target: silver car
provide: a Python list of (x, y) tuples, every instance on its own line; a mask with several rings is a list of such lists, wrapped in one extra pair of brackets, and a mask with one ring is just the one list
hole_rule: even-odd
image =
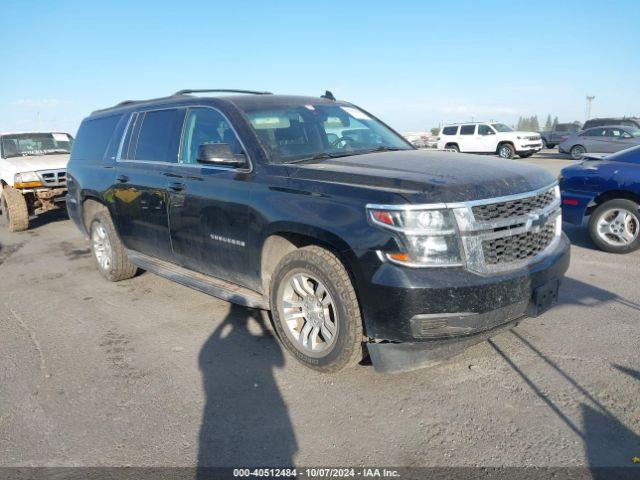
[(575, 159), (580, 159), (586, 153), (614, 153), (635, 146), (640, 145), (640, 130), (634, 127), (614, 125), (590, 128), (570, 135), (561, 142), (558, 148), (561, 153), (568, 153)]

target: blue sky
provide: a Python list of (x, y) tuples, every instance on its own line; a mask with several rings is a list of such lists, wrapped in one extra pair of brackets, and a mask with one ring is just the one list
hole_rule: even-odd
[(443, 121), (466, 121), (472, 118), (516, 123), (518, 116), (537, 114), (542, 122), (547, 114), (558, 115), (561, 121), (585, 120), (585, 94), (596, 95), (591, 115), (640, 115), (640, 1), (632, 0), (612, 2), (594, 1), (372, 1), (295, 0), (277, 1), (111, 1), (107, 2), (3, 0), (0, 36), (3, 60), (0, 72), (0, 131), (56, 129), (75, 133), (80, 120), (91, 111), (123, 100), (162, 96), (183, 88), (248, 88), (284, 93), (319, 95), (329, 88), (337, 97), (361, 105), (401, 131), (425, 130)]

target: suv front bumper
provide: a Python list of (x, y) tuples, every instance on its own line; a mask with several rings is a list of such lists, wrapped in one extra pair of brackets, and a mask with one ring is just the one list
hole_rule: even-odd
[(542, 260), (519, 270), (492, 275), (480, 275), (461, 268), (412, 269), (384, 263), (379, 266), (369, 282), (358, 290), (368, 337), (375, 339), (368, 347), (375, 369), (381, 371), (401, 371), (419, 368), (450, 357), (471, 345), (479, 342), (526, 317), (537, 316), (542, 311), (540, 296), (557, 287), (569, 266), (570, 248), (569, 240), (563, 233), (560, 241)]

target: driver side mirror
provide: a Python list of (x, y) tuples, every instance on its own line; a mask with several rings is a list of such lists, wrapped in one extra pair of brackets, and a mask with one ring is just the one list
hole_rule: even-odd
[(485, 132), (480, 135), (482, 135), (486, 136), (487, 135), (495, 135), (495, 132), (491, 130), (489, 130), (485, 131)]
[(199, 145), (196, 161), (201, 164), (208, 165), (215, 165), (237, 167), (242, 167), (247, 163), (247, 159), (245, 153), (237, 154), (233, 153), (229, 144), (223, 143), (207, 143)]

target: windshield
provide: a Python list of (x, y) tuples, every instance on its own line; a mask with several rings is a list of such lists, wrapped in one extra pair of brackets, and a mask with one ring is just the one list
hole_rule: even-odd
[(4, 158), (39, 155), (62, 154), (69, 154), (73, 141), (72, 137), (65, 133), (26, 133), (24, 134), (11, 134), (2, 136), (2, 154)]
[(286, 163), (310, 160), (315, 160), (368, 153), (374, 151), (397, 150), (409, 150), (414, 149), (404, 139), (379, 122), (355, 107), (342, 105), (306, 104), (305, 105), (269, 106), (257, 106), (245, 107), (245, 112), (262, 143), (269, 151), (272, 163)]
[(499, 132), (511, 132), (514, 130), (513, 129), (506, 125), (501, 123), (495, 123), (491, 125)]
[(634, 137), (640, 137), (640, 129), (636, 129), (631, 128), (627, 129), (627, 133), (631, 134)]

